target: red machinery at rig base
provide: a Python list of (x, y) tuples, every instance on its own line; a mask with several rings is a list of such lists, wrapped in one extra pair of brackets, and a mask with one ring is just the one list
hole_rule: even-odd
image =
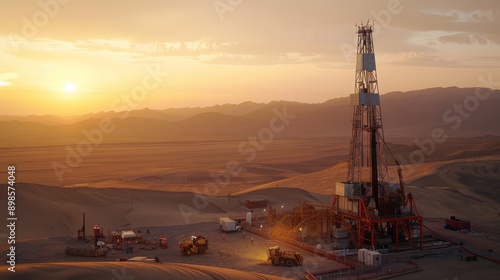
[(471, 228), (471, 222), (466, 220), (458, 219), (454, 216), (449, 217), (451, 218), (445, 220), (445, 227), (446, 229), (455, 230), (470, 230)]

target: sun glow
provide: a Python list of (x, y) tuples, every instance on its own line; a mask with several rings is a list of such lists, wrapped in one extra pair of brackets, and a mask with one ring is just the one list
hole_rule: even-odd
[(71, 94), (69, 93), (74, 93), (76, 89), (75, 86), (75, 84), (71, 82), (68, 82), (64, 84), (64, 92)]

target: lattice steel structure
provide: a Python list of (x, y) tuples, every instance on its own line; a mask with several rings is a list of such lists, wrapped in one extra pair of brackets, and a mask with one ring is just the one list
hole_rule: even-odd
[[(351, 95), (351, 103), (354, 109), (352, 119), (352, 134), (350, 146), (350, 157), (347, 182), (351, 182), (357, 185), (367, 182), (366, 186), (371, 188), (371, 195), (374, 199), (377, 209), (379, 206), (379, 188), (381, 183), (387, 182), (389, 178), (387, 166), (384, 157), (383, 147), (384, 138), (377, 76), (373, 40), (373, 25), (367, 24), (357, 27), (358, 40), (357, 41), (357, 54), (355, 84), (355, 93)], [(358, 196), (362, 195), (362, 185), (355, 186), (353, 194)]]
[[(366, 247), (371, 249), (386, 248), (400, 250), (400, 243), (408, 242), (409, 248), (417, 248), (417, 240), (422, 245), (422, 216), (418, 215), (412, 194), (405, 195), (402, 171), (397, 162), (399, 175), (399, 184), (389, 183), (389, 174), (384, 152), (385, 146), (373, 41), (373, 24), (368, 23), (357, 27), (357, 53), (355, 83), (355, 92), (351, 96), (351, 102), (353, 107), (352, 124), (352, 131), (347, 181), (336, 183), (334, 199), (332, 206), (338, 215), (338, 224), (348, 230), (355, 247), (360, 248)], [(406, 208), (409, 200), (410, 209)]]

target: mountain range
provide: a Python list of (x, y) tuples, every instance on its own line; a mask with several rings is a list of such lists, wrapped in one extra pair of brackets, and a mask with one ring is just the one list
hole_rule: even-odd
[[(287, 101), (275, 101), (267, 103), (244, 102), (240, 104), (226, 104), (207, 107), (185, 108), (174, 108), (159, 110), (144, 109), (131, 111), (113, 112), (102, 112), (70, 117), (49, 115), (39, 116), (0, 116), (0, 128), (5, 136), (1, 138), (0, 145), (4, 147), (23, 146), (40, 146), (70, 144), (80, 141), (85, 133), (99, 129), (102, 122), (106, 122), (114, 131), (103, 131), (105, 143), (109, 143), (216, 140), (243, 140), (249, 137), (267, 137), (280, 138), (349, 136), (351, 132), (351, 115), (353, 110), (348, 96), (312, 104)], [(487, 135), (500, 135), (500, 90), (481, 88), (431, 88), (406, 92), (392, 92), (381, 95), (381, 106), (385, 136), (396, 138), (430, 137), (433, 130), (440, 127), (449, 137), (471, 137)]]

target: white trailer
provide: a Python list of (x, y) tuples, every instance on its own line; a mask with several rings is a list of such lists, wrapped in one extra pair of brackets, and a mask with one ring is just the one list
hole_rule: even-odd
[(219, 218), (219, 228), (223, 231), (227, 232), (238, 231), (242, 230), (242, 227), (238, 222), (226, 217), (224, 218)]

